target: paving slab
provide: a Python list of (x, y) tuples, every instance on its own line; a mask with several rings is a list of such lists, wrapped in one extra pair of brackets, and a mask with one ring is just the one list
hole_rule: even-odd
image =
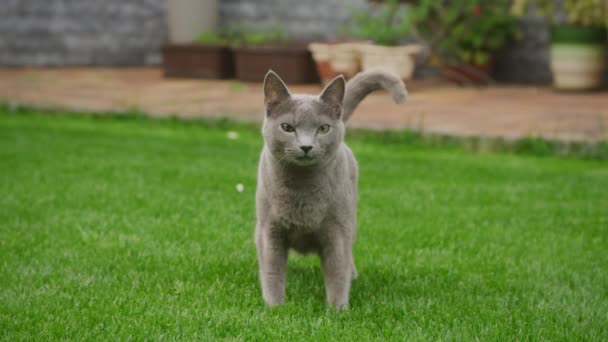
[[(414, 81), (407, 82), (409, 97), (405, 104), (395, 106), (388, 95), (380, 92), (371, 95), (360, 105), (348, 125), (376, 129), (409, 129), (423, 132), (467, 136), (473, 135), (512, 138), (538, 136), (553, 139), (574, 141), (581, 140), (589, 141), (608, 140), (608, 92), (571, 93), (557, 92), (548, 87), (497, 85), (481, 88), (457, 86), (436, 81)], [(32, 105), (49, 108), (98, 111), (120, 111), (137, 109), (154, 116), (175, 115), (188, 118), (201, 116), (222, 117), (258, 122), (262, 120), (263, 106), (261, 83), (188, 79), (166, 79), (159, 68), (142, 67), (138, 68), (0, 68), (0, 102)], [(319, 93), (321, 85), (290, 85), (291, 92)]]

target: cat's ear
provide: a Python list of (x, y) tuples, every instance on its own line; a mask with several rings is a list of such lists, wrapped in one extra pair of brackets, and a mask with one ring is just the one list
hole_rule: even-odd
[(343, 101), (344, 99), (346, 83), (344, 77), (341, 75), (332, 80), (323, 90), (319, 96), (321, 100), (327, 104), (336, 112), (337, 116), (341, 116)]
[(277, 74), (271, 70), (269, 70), (265, 77), (263, 87), (264, 91), (266, 111), (267, 116), (273, 108), (278, 104), (285, 100), (290, 98), (291, 96), (285, 84)]

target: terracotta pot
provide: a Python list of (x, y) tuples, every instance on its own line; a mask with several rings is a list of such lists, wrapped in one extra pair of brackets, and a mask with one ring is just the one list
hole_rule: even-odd
[(561, 90), (589, 90), (601, 87), (603, 82), (603, 73), (605, 66), (605, 53), (606, 31), (603, 27), (558, 26), (551, 29), (552, 40), (550, 49), (551, 63), (551, 69), (553, 73), (553, 83), (555, 88)]
[(222, 79), (234, 77), (235, 71), (233, 53), (230, 47), (226, 46), (216, 45), (186, 44), (173, 44), (162, 47), (162, 63), (164, 76), (169, 77), (185, 77), (215, 79)]
[(483, 85), (491, 82), (491, 75), (493, 68), (494, 62), (492, 61), (485, 64), (473, 64), (469, 63), (455, 64), (448, 64), (443, 66), (442, 71), (444, 78), (449, 81), (460, 84), (466, 84)]
[(293, 84), (310, 83), (318, 82), (319, 79), (311, 53), (307, 49), (308, 43), (290, 43), (288, 44), (267, 45), (259, 46), (241, 46), (234, 49), (236, 65), (236, 75), (239, 80), (247, 82), (262, 82), (268, 70), (271, 69), (277, 73), (287, 83)]
[(415, 59), (417, 54), (422, 50), (422, 46), (414, 44), (401, 46), (385, 46), (369, 44), (360, 46), (363, 71), (376, 68), (382, 68), (397, 74), (403, 79), (409, 79), (412, 77), (415, 66)]

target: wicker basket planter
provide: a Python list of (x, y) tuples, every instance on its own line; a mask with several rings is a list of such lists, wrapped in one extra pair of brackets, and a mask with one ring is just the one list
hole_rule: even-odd
[(323, 84), (330, 81), (336, 76), (341, 74), (348, 79), (352, 77), (361, 70), (360, 46), (366, 44), (370, 43), (366, 41), (328, 41), (324, 42), (317, 42), (309, 44), (309, 48), (315, 61), (319, 75)]
[(386, 46), (371, 44), (361, 46), (362, 67), (364, 71), (367, 70), (377, 68), (384, 68), (398, 75), (403, 79), (408, 79), (412, 78), (415, 67), (416, 59), (416, 55), (422, 50), (421, 46), (415, 44), (400, 46)]

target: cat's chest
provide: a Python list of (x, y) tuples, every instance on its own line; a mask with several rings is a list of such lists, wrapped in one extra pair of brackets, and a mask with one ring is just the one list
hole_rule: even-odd
[(316, 186), (312, 187), (290, 188), (283, 187), (276, 190), (273, 197), (272, 211), (275, 222), (287, 228), (296, 228), (306, 230), (314, 230), (318, 229), (322, 221), (326, 216), (328, 211), (331, 206), (331, 193), (321, 186)]

